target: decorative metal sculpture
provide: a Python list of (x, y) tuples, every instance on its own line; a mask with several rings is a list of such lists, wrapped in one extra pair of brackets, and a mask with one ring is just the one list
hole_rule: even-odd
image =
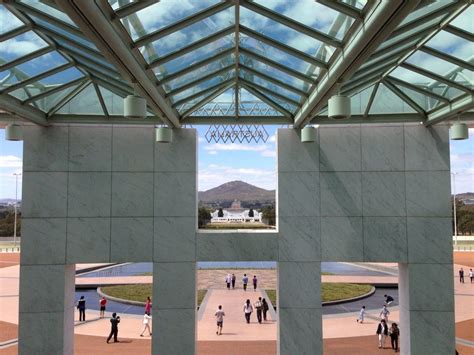
[(268, 140), (269, 136), (268, 132), (265, 130), (264, 126), (258, 125), (210, 125), (206, 133), (205, 137), (208, 143), (214, 142), (216, 143), (221, 142), (226, 143), (229, 141), (232, 143), (238, 142), (239, 143), (243, 143), (245, 142), (250, 143), (253, 141), (256, 143), (262, 142), (264, 143)]

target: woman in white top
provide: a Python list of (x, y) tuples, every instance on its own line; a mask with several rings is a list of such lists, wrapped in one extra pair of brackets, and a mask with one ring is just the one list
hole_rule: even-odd
[(150, 326), (150, 322), (152, 318), (151, 316), (146, 313), (144, 314), (143, 323), (143, 329), (141, 334), (140, 335), (142, 338), (145, 331), (146, 330), (148, 330), (150, 337), (152, 334)]
[(247, 299), (244, 305), (243, 309), (246, 321), (248, 322), (246, 323), (250, 323), (250, 318), (252, 311), (253, 313), (253, 308), (251, 304), (249, 299)]

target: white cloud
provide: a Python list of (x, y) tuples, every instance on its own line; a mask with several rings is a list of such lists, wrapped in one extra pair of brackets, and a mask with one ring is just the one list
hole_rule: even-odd
[(22, 166), (22, 159), (16, 156), (12, 155), (1, 155), (0, 158), (0, 168), (21, 168)]
[(250, 145), (233, 143), (227, 144), (219, 143), (215, 143), (217, 144), (212, 144), (203, 148), (208, 151), (251, 151), (260, 152), (264, 151), (268, 149), (268, 145)]
[(0, 42), (0, 53), (4, 54), (8, 54), (18, 56), (23, 56), (46, 46), (46, 43), (34, 33), (35, 32), (30, 31), (21, 36), (15, 37), (11, 39), (6, 41)]

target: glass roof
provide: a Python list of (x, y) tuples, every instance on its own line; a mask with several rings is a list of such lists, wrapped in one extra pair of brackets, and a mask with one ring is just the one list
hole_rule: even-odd
[[(385, 120), (390, 121), (392, 113), (420, 115), (420, 120), (425, 120), (442, 109), (470, 99), (462, 108), (466, 113), (473, 109), (474, 31), (474, 5), (454, 0), (423, 1), (398, 19), (395, 30), (386, 33), (384, 40), (373, 46), (368, 39), (372, 34), (363, 32), (377, 12), (378, 4), (364, 0), (236, 0), (173, 0), (149, 1), (113, 0), (91, 3), (73, 0), (74, 6), (45, 0), (16, 0), (0, 5), (0, 109), (7, 111), (6, 104), (27, 105), (52, 123), (57, 116), (72, 115), (71, 122), (88, 116), (105, 117), (123, 115), (123, 97), (132, 93), (136, 86), (146, 93), (151, 114), (147, 119), (154, 124), (165, 115), (167, 124), (210, 122), (207, 116), (219, 123), (219, 117), (257, 117), (288, 124), (315, 123), (324, 115), (328, 93), (338, 92), (352, 96), (352, 116), (387, 115)], [(365, 60), (352, 67), (350, 51), (351, 42), (365, 39)], [(334, 69), (343, 62), (350, 74), (337, 78)], [(87, 10), (99, 14), (96, 19), (86, 15)], [(128, 47), (128, 53), (119, 52)], [(378, 22), (389, 21), (381, 17)]]

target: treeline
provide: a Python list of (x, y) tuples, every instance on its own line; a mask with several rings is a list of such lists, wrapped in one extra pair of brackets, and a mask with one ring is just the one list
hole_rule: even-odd
[[(14, 211), (9, 209), (5, 209), (0, 211), (0, 237), (9, 237), (14, 235)], [(17, 236), (21, 236), (21, 213), (19, 212), (17, 216)]]
[[(249, 208), (255, 212), (262, 212), (262, 218), (264, 223), (274, 226), (276, 223), (275, 213), (275, 209), (274, 205), (269, 205), (271, 206), (266, 206), (260, 209), (254, 209), (251, 207)], [(198, 210), (198, 226), (201, 227), (205, 226), (211, 219), (211, 213), (215, 211), (215, 208), (199, 207)], [(218, 210), (220, 211), (223, 209), (221, 208)]]
[[(470, 205), (466, 204), (461, 200), (456, 200), (456, 206), (457, 228), (458, 234), (465, 235), (474, 235), (474, 205)], [(453, 233), (454, 231), (454, 220), (453, 222)]]

